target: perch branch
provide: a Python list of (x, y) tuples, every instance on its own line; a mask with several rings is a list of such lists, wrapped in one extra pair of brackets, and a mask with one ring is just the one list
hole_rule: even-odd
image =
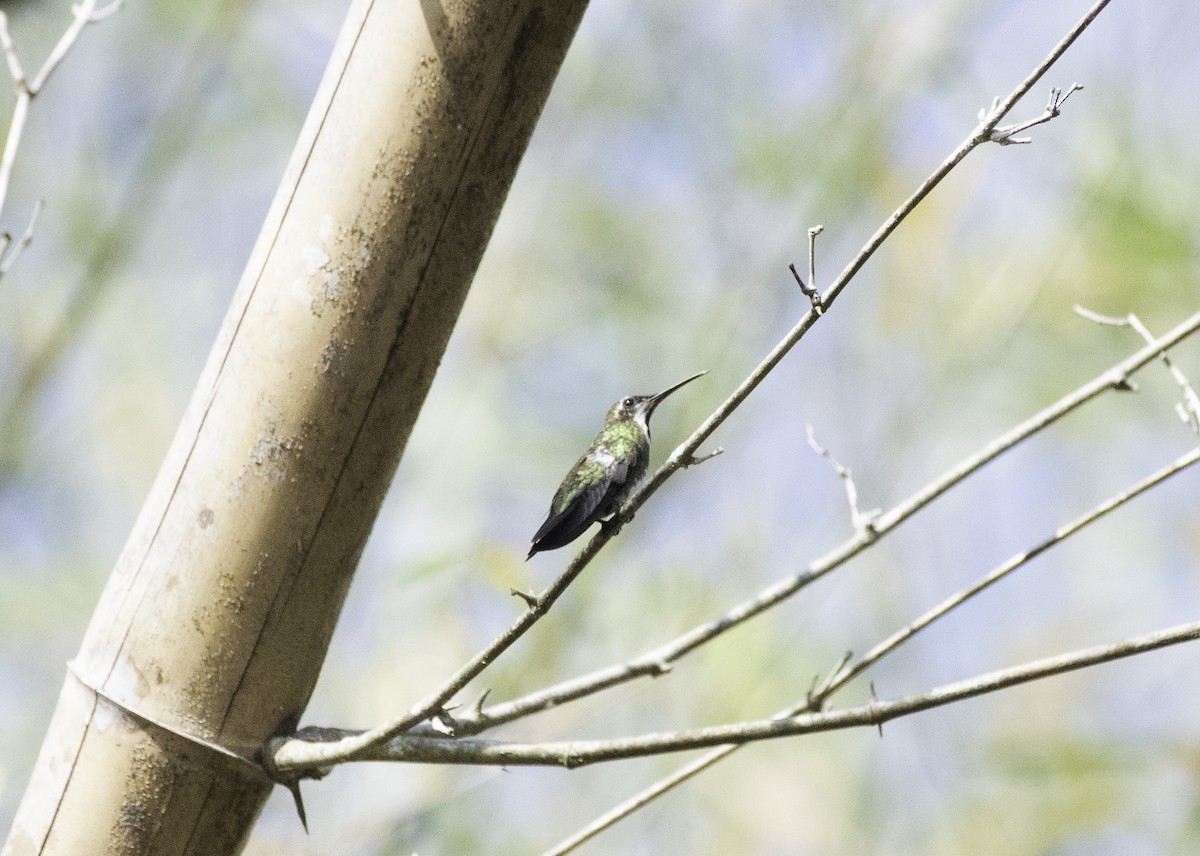
[(874, 518), (872, 529), (859, 532), (799, 572), (780, 579), (716, 619), (697, 626), (678, 637), (624, 663), (612, 665), (514, 699), (485, 707), (479, 715), (468, 714), (458, 720), (459, 734), (473, 734), (584, 697), (634, 679), (661, 675), (670, 669), (670, 664), (720, 635), (782, 601), (857, 555), (874, 541), (887, 534), (956, 485), (1016, 445), (1049, 426), (1109, 389), (1123, 389), (1131, 375), (1158, 357), (1161, 352), (1200, 330), (1200, 311), (1166, 334), (984, 446), (900, 503)]
[[(848, 654), (803, 701), (779, 713), (777, 717), (795, 716), (805, 711), (819, 711), (831, 696), (868, 668), (934, 622), (1041, 554), (1139, 495), (1200, 461), (1200, 446), (1160, 470), (1096, 506), (1090, 511), (1061, 527), (1041, 543), (999, 565), (971, 586), (948, 598), (913, 622), (876, 645), (852, 665)], [(737, 751), (743, 744), (728, 744), (716, 748), (628, 798), (598, 817), (546, 852), (543, 856), (560, 856), (571, 851), (634, 812)], [(1098, 323), (1124, 323), (1123, 319), (1097, 318)], [(1090, 318), (1085, 309), (1080, 312)], [(1166, 352), (1159, 354), (1166, 360)]]
[(1099, 0), (1090, 12), (1064, 38), (1049, 55), (956, 149), (884, 222), (821, 296), (820, 309), (813, 305), (717, 409), (689, 437), (670, 454), (664, 464), (628, 500), (612, 520), (612, 525), (603, 527), (572, 560), (566, 569), (510, 627), (457, 671), (443, 685), (394, 720), (370, 730), (329, 743), (316, 743), (303, 740), (302, 731), (290, 745), (287, 737), (273, 738), (264, 749), (274, 760), (266, 765), (281, 772), (360, 759), (376, 747), (424, 722), (444, 709), (450, 700), (549, 611), (550, 607), (600, 550), (671, 475), (698, 460), (696, 451), (778, 364), (817, 321), (867, 261), (921, 201), (975, 148), (991, 140), (991, 133), (1016, 102), (1031, 89), (1055, 60), (1064, 52), (1109, 0)]
[(898, 718), (1037, 680), (1200, 639), (1200, 622), (1194, 622), (990, 672), (935, 688), (926, 692), (892, 700), (874, 700), (867, 704), (835, 711), (799, 713), (791, 716), (611, 739), (546, 742), (531, 744), (473, 738), (451, 740), (443, 737), (401, 735), (363, 754), (360, 760), (447, 764), (549, 766), (575, 768), (589, 764), (856, 727), (873, 726)]

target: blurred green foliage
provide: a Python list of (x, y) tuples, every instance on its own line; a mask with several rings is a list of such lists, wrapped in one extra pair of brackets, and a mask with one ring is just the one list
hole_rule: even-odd
[[(507, 589), (542, 587), (569, 558), (569, 550), (520, 561), (555, 486), (619, 395), (654, 390), (705, 367), (713, 372), (655, 414), (655, 461), (660, 461), (750, 370), (806, 307), (785, 266), (805, 268), (806, 228), (819, 222), (818, 283), (827, 283), (885, 217), (974, 125), (976, 111), (1020, 80), (1085, 8), (1028, 1), (639, 3), (617, 0), (590, 8), (530, 148), (360, 570), (306, 722), (363, 727), (403, 709), (507, 624), (518, 607)], [(801, 567), (850, 534), (840, 483), (804, 443), (805, 423), (856, 475), (864, 506), (890, 506), (1005, 429), (1138, 348), (1136, 336), (1079, 320), (1074, 303), (1111, 315), (1136, 311), (1158, 332), (1194, 312), (1198, 301), (1197, 4), (1172, 0), (1147, 8), (1113, 3), (1013, 116), (1036, 115), (1050, 86), (1085, 83), (1056, 122), (1033, 129), (1034, 145), (977, 151), (908, 220), (834, 307), (714, 439), (727, 453), (670, 481), (543, 622), (482, 680), (500, 700), (643, 652)], [(12, 817), (71, 654), (181, 414), (286, 162), (346, 4), (201, 2), (134, 4), (86, 33), (32, 111), (3, 228), (19, 231), (36, 197), (47, 200), (36, 242), (0, 286), (0, 700), (7, 725), (0, 754), (0, 819)], [(1077, 674), (870, 730), (748, 748), (595, 842), (591, 853), (1151, 854), (1192, 852), (1200, 824), (1194, 735), (1200, 719), (1187, 679), (1197, 653), (1184, 648)], [(863, 651), (932, 604), (1194, 443), (1170, 413), (1176, 390), (1162, 372), (1146, 372), (1141, 396), (1108, 397), (1007, 456), (832, 578), (679, 664), (673, 675), (549, 712), (501, 733), (521, 740), (615, 735), (764, 716), (800, 697), (847, 649)], [(1199, 592), (1194, 473), (1134, 504), (930, 630), (870, 674), (881, 697), (899, 696), (1007, 664), (1192, 619)], [(301, 832), (286, 792), (272, 798), (248, 854), (535, 853), (680, 763), (662, 758), (576, 771), (351, 767), (304, 787), (312, 836)], [(5, 4), (19, 52), (32, 68), (66, 25), (66, 4)], [(1200, 345), (1188, 343), (1176, 359), (1200, 379)], [(868, 698), (865, 681), (844, 692), (846, 705)]]

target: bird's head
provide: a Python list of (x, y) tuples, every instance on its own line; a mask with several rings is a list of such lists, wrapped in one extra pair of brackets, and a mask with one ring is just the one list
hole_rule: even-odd
[(672, 393), (688, 383), (704, 375), (708, 371), (702, 371), (658, 393), (651, 395), (634, 395), (623, 398), (612, 405), (606, 417), (605, 424), (607, 426), (623, 422), (635, 422), (649, 435), (649, 418), (659, 403)]

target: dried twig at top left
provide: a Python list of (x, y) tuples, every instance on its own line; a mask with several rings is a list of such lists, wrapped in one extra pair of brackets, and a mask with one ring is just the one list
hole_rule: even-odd
[[(8, 27), (7, 15), (0, 10), (0, 46), (16, 91), (16, 100), (0, 163), (0, 216), (2, 216), (17, 153), (27, 120), (30, 106), (77, 40), (81, 32), (87, 25), (108, 17), (120, 8), (122, 0), (117, 0), (97, 10), (96, 0), (84, 0), (72, 8), (73, 20), (32, 79), (27, 77), (15, 49)], [(0, 278), (7, 272), (20, 254), (32, 241), (41, 205), (40, 200), (36, 205), (22, 237), (14, 243), (12, 235), (8, 230), (0, 234)]]

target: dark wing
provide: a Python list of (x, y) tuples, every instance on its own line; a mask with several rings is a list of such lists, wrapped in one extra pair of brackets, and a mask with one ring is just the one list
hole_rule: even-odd
[(537, 552), (559, 548), (576, 539), (596, 520), (616, 510), (610, 507), (619, 494), (628, 476), (628, 466), (622, 462), (616, 462), (607, 466), (590, 459), (590, 453), (578, 462), (561, 484), (552, 501), (548, 517), (535, 534), (527, 559)]

